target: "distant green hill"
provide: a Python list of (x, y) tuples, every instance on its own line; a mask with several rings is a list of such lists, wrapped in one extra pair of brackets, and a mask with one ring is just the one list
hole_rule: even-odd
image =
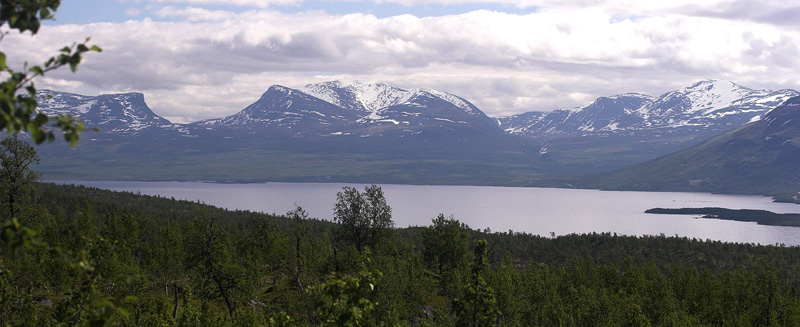
[(593, 176), (583, 180), (575, 186), (608, 189), (644, 190), (663, 191), (692, 191), (730, 193), (759, 194), (775, 196), (780, 200), (798, 202), (800, 194), (800, 97), (793, 97), (771, 111), (762, 119), (719, 135), (689, 149), (610, 173)]

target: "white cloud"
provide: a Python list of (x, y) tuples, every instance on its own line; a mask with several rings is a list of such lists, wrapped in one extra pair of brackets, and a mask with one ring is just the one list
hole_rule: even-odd
[(137, 8), (129, 8), (125, 11), (125, 15), (128, 16), (137, 16), (142, 13), (142, 10)]
[(172, 3), (176, 4), (183, 3), (194, 5), (217, 5), (240, 6), (260, 8), (267, 8), (276, 5), (297, 5), (303, 2), (303, 0), (147, 0), (148, 2), (157, 3)]
[[(3, 45), (13, 63), (20, 65), (19, 57), (40, 62), (64, 44), (65, 40), (81, 40), (89, 35), (105, 52), (89, 55), (77, 74), (58, 72), (39, 82), (42, 86), (88, 92), (142, 91), (155, 112), (175, 120), (190, 121), (232, 114), (250, 104), (273, 83), (297, 88), (309, 83), (339, 78), (383, 80), (405, 88), (428, 87), (461, 95), (491, 115), (509, 114), (532, 110), (547, 110), (584, 105), (599, 96), (635, 91), (655, 95), (707, 78), (725, 78), (753, 88), (799, 88), (800, 74), (794, 68), (800, 57), (798, 24), (766, 24), (750, 16), (733, 16), (736, 1), (716, 1), (711, 5), (686, 9), (690, 2), (618, 1), (586, 1), (582, 5), (557, 5), (557, 1), (504, 2), (516, 6), (543, 6), (538, 12), (524, 15), (481, 10), (463, 14), (421, 18), (409, 15), (380, 18), (367, 14), (331, 15), (318, 11), (289, 14), (267, 10), (250, 10), (240, 13), (196, 7), (160, 6), (151, 12), (158, 17), (169, 17), (171, 21), (144, 20), (101, 24), (44, 26), (37, 37), (9, 35)], [(783, 5), (768, 3), (762, 13)], [(723, 13), (707, 11), (716, 4)], [(241, 6), (256, 1), (237, 1)], [(195, 1), (203, 4), (222, 1)]]

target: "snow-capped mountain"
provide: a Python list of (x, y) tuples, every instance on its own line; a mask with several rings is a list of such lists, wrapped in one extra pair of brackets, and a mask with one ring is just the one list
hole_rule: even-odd
[(687, 149), (624, 169), (590, 178), (584, 187), (599, 187), (617, 189), (688, 191), (717, 192), (733, 192), (778, 195), (787, 195), (796, 202), (800, 188), (800, 97), (792, 97), (764, 115), (763, 119), (723, 133)]
[(342, 81), (335, 81), (308, 85), (302, 90), (328, 102), (358, 113), (361, 117), (356, 122), (361, 125), (352, 127), (367, 134), (371, 134), (377, 131), (385, 131), (392, 128), (379, 128), (379, 126), (392, 126), (408, 133), (416, 133), (422, 128), (440, 127), (450, 130), (459, 129), (466, 126), (492, 133), (498, 130), (492, 119), (466, 100), (453, 94), (435, 90), (421, 88), (410, 90), (405, 90), (380, 82)]
[(507, 133), (548, 138), (581, 135), (597, 132), (611, 132), (632, 127), (643, 122), (643, 118), (631, 113), (654, 99), (650, 96), (630, 93), (608, 97), (600, 97), (591, 104), (582, 108), (556, 110), (551, 112), (530, 112), (517, 115), (497, 118), (498, 123)]
[(369, 114), (401, 102), (410, 95), (408, 91), (380, 82), (372, 82), (350, 81), (337, 80), (333, 81), (306, 85), (301, 91), (323, 100), (341, 107)]
[(561, 137), (645, 132), (650, 134), (669, 133), (688, 131), (721, 132), (757, 119), (786, 100), (800, 93), (793, 90), (753, 90), (728, 81), (714, 80), (704, 80), (684, 88), (664, 94), (656, 98), (639, 94), (626, 94), (610, 97), (601, 97), (587, 107), (569, 110), (560, 110), (544, 113), (528, 113), (498, 118), (499, 125), (508, 133), (530, 136), (545, 139), (551, 139)]
[(191, 124), (193, 128), (218, 129), (231, 129), (250, 133), (291, 135), (295, 137), (351, 135), (363, 136), (384, 135), (415, 135), (425, 131), (447, 133), (464, 129), (486, 133), (503, 134), (494, 121), (469, 102), (449, 93), (427, 89), (404, 90), (384, 83), (375, 83), (335, 81), (308, 85), (302, 90), (275, 85), (271, 87), (254, 103), (238, 113), (224, 118), (207, 120)]
[(241, 111), (233, 115), (217, 119), (205, 120), (191, 124), (189, 126), (207, 128), (230, 128), (251, 133), (264, 133), (302, 135), (316, 135), (336, 132), (361, 117), (356, 113), (297, 90), (276, 85), (269, 88), (258, 100)]
[(143, 94), (136, 93), (109, 94), (94, 96), (87, 96), (49, 90), (39, 90), (36, 96), (39, 110), (47, 114), (69, 114), (82, 120), (85, 126), (92, 128), (96, 128), (109, 133), (124, 135), (135, 135), (156, 128), (175, 128), (169, 121), (153, 112), (145, 103)]
[(98, 127), (109, 134), (136, 135), (145, 131), (176, 132), (184, 136), (233, 133), (241, 134), (290, 135), (294, 137), (310, 137), (350, 135), (365, 137), (372, 136), (404, 136), (421, 134), (450, 135), (456, 138), (504, 133), (534, 137), (544, 141), (581, 136), (634, 135), (638, 137), (653, 137), (683, 135), (693, 139), (701, 139), (758, 119), (788, 98), (800, 94), (793, 90), (753, 90), (728, 81), (706, 80), (656, 97), (632, 93), (599, 98), (586, 107), (545, 112), (533, 112), (492, 119), (465, 99), (449, 93), (423, 88), (405, 90), (382, 82), (334, 81), (307, 85), (300, 90), (277, 85), (271, 87), (254, 103), (234, 115), (187, 124), (173, 124), (152, 112), (147, 106), (141, 93), (132, 93), (89, 96), (45, 90), (36, 94), (42, 110), (50, 114), (67, 113), (80, 118), (90, 127)]

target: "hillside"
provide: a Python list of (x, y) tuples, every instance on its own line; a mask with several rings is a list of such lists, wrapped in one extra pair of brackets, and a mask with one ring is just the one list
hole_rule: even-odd
[(762, 119), (719, 135), (689, 149), (611, 173), (592, 177), (583, 182), (580, 186), (613, 189), (691, 191), (780, 195), (792, 194), (795, 202), (800, 191), (800, 97), (793, 97), (768, 113)]

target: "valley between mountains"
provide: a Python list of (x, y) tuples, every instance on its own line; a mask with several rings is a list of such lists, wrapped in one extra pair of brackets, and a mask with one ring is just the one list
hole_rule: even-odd
[(526, 113), (503, 117), (489, 117), (469, 101), (454, 94), (430, 89), (403, 89), (381, 82), (337, 81), (313, 84), (297, 89), (274, 85), (250, 106), (230, 116), (184, 124), (173, 123), (151, 111), (141, 93), (112, 94), (89, 96), (46, 90), (36, 93), (40, 109), (48, 114), (67, 113), (80, 118), (87, 127), (96, 127), (101, 131), (84, 133), (77, 147), (69, 149), (58, 142), (36, 148), (42, 158), (40, 169), (46, 179), (111, 180), (171, 180), (233, 182), (328, 182), (581, 187), (627, 189), (700, 191), (780, 195), (789, 201), (799, 190), (800, 118), (796, 90), (753, 90), (728, 81), (706, 80), (657, 96), (631, 93), (601, 97), (585, 107)]

